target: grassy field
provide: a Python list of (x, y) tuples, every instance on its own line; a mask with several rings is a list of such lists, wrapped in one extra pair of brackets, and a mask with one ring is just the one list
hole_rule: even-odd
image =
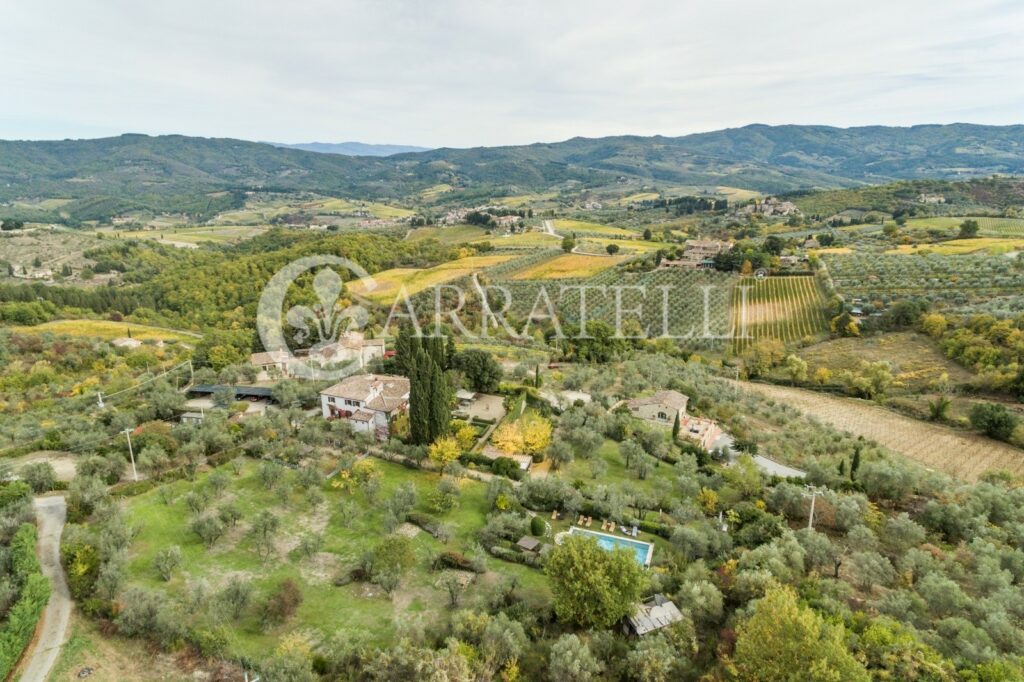
[(624, 196), (614, 201), (614, 203), (621, 206), (644, 201), (652, 201), (658, 199), (661, 195), (656, 192), (640, 192), (625, 196)]
[(584, 221), (576, 220), (559, 219), (552, 221), (555, 231), (563, 235), (575, 233), (580, 234), (590, 234), (605, 235), (611, 237), (615, 237), (636, 238), (640, 236), (637, 232), (622, 228)]
[(731, 204), (744, 202), (750, 199), (759, 198), (763, 195), (758, 192), (751, 190), (726, 186), (718, 186), (715, 193), (725, 196)]
[(440, 196), (453, 190), (453, 186), (449, 184), (437, 184), (421, 191), (419, 194), (424, 200), (431, 201), (440, 197)]
[(628, 259), (628, 256), (604, 256), (577, 254), (564, 254), (551, 259), (535, 264), (515, 274), (512, 278), (517, 280), (579, 278), (585, 278), (593, 276)]
[(843, 338), (826, 341), (800, 350), (797, 354), (807, 361), (810, 376), (821, 366), (834, 372), (858, 369), (862, 361), (872, 362), (885, 361), (892, 365), (894, 378), (908, 390), (927, 390), (930, 384), (941, 379), (944, 373), (952, 385), (970, 382), (973, 377), (972, 373), (946, 357), (932, 340), (923, 335), (912, 332), (899, 332), (882, 334), (861, 338)]
[(149, 340), (171, 340), (189, 343), (194, 343), (200, 335), (125, 322), (116, 322), (104, 320), (55, 320), (38, 325), (9, 327), (13, 332), (35, 334), (49, 333), (57, 335), (110, 339), (127, 336), (130, 329), (131, 337), (142, 341)]
[(531, 204), (539, 203), (553, 200), (558, 196), (558, 192), (547, 192), (545, 193), (538, 193), (517, 195), (499, 198), (494, 200), (495, 204), (512, 207), (527, 206)]
[(179, 244), (222, 243), (237, 243), (258, 235), (269, 229), (269, 225), (215, 225), (196, 227), (168, 227), (164, 229), (156, 229), (127, 231), (114, 229), (103, 229), (95, 233), (122, 239), (133, 239), (150, 240), (172, 245)]
[[(412, 483), (422, 501), (438, 482), (438, 476), (373, 459), (373, 464), (382, 475), (380, 492), (375, 501), (366, 499), (361, 491), (348, 492), (325, 484), (326, 503), (315, 509), (287, 481), (281, 485), (287, 493), (267, 491), (259, 479), (257, 462), (247, 460), (240, 476), (231, 474), (231, 483), (212, 507), (231, 501), (244, 514), (240, 523), (209, 550), (188, 529), (191, 517), (183, 498), (193, 485), (184, 480), (171, 483), (176, 498), (168, 508), (156, 490), (128, 500), (127, 516), (142, 529), (131, 547), (127, 565), (128, 583), (165, 592), (170, 598), (181, 600), (201, 581), (213, 592), (219, 591), (234, 575), (251, 580), (260, 596), (287, 578), (294, 580), (305, 597), (295, 616), (285, 625), (268, 630), (260, 626), (256, 608), (250, 608), (230, 630), (230, 653), (261, 658), (274, 649), (282, 636), (299, 631), (319, 645), (338, 633), (365, 633), (377, 645), (389, 641), (398, 621), (417, 615), (429, 623), (449, 618), (447, 594), (438, 584), (441, 574), (429, 568), (430, 555), (445, 549), (468, 551), (487, 514), (484, 484), (464, 479), (458, 507), (442, 518), (455, 532), (447, 547), (422, 531), (411, 539), (417, 561), (390, 599), (377, 586), (357, 582), (335, 588), (333, 578), (355, 567), (362, 556), (381, 540), (384, 512), (382, 503), (402, 483)], [(526, 593), (547, 595), (546, 580), (539, 571), (487, 558), (488, 571), (465, 591), (464, 601), (471, 602), (502, 575), (515, 575)], [(282, 522), (273, 558), (262, 562), (244, 532), (255, 514), (269, 508)], [(172, 544), (182, 547), (183, 563), (169, 582), (163, 582), (152, 565), (156, 553)], [(324, 539), (320, 552), (302, 559), (294, 551), (302, 536), (320, 532)], [(194, 622), (211, 624), (222, 617), (207, 610), (189, 615)], [(354, 513), (346, 516), (338, 509), (342, 505), (354, 505)]]
[(985, 236), (994, 236), (1017, 237), (1024, 236), (1024, 218), (982, 217), (930, 217), (909, 219), (906, 225), (906, 229), (929, 229), (958, 230), (961, 223), (968, 219), (976, 220), (979, 224), (981, 234)]
[(627, 240), (596, 237), (584, 237), (578, 240), (578, 250), (589, 253), (606, 253), (607, 246), (611, 244), (617, 245), (621, 253), (647, 253), (661, 249), (670, 249), (676, 246), (668, 243), (635, 239)]
[(69, 626), (69, 636), (48, 678), (48, 682), (70, 682), (81, 679), (77, 673), (84, 668), (92, 668), (92, 673), (86, 678), (92, 682), (120, 682), (125, 679), (139, 682), (188, 682), (197, 678), (184, 670), (179, 656), (150, 650), (145, 643), (126, 638), (102, 634), (98, 626), (74, 611)]
[(376, 285), (371, 291), (359, 282), (352, 283), (351, 292), (378, 302), (390, 303), (404, 284), (409, 297), (429, 287), (461, 278), (484, 268), (502, 263), (513, 258), (513, 254), (495, 254), (482, 256), (472, 256), (452, 261), (430, 268), (423, 269), (411, 268), (399, 268), (383, 271), (372, 276)]
[[(635, 474), (626, 467), (625, 461), (619, 453), (619, 443), (607, 438), (600, 447), (588, 458), (579, 457), (569, 464), (554, 473), (568, 481), (582, 480), (595, 485), (603, 485), (614, 487), (627, 483), (640, 489), (652, 492), (661, 485), (673, 482), (676, 476), (671, 465), (659, 461), (650, 475), (645, 480), (639, 480)], [(608, 469), (594, 479), (591, 463), (596, 460), (602, 460)]]
[(803, 389), (757, 384), (745, 384), (744, 387), (791, 406), (840, 430), (875, 441), (895, 452), (926, 466), (965, 480), (974, 481), (988, 470), (1006, 470), (1018, 475), (1024, 473), (1024, 452), (1010, 445), (971, 433), (960, 432), (944, 426), (921, 421), (892, 412), (867, 401), (836, 397)]
[[(733, 343), (734, 351), (739, 352), (761, 339), (772, 338), (787, 343), (810, 337), (815, 338), (828, 333), (828, 324), (824, 311), (824, 303), (820, 289), (814, 277), (808, 276), (770, 277), (763, 280), (747, 279), (733, 289), (732, 315), (734, 327), (738, 336)], [(742, 301), (742, 287), (749, 287), (746, 293), (746, 306)]]
[(362, 211), (366, 211), (375, 218), (388, 219), (396, 219), (409, 217), (415, 215), (414, 211), (381, 203), (364, 201), (329, 198), (303, 205), (303, 208), (312, 209), (321, 214), (327, 214), (340, 213), (345, 214)]
[[(38, 258), (44, 267), (58, 272), (63, 265), (68, 265), (77, 270), (95, 263), (85, 257), (83, 252), (104, 244), (93, 235), (85, 232), (42, 229), (30, 232), (8, 232), (0, 233), (0, 259), (15, 265), (33, 267), (32, 263)], [(0, 276), (8, 275), (5, 270)]]
[(959, 255), (975, 253), (986, 253), (994, 255), (1012, 252), (1024, 248), (1024, 238), (1006, 238), (980, 237), (968, 239), (957, 239), (934, 244), (910, 245), (901, 245), (893, 249), (887, 250), (885, 254), (904, 254), (933, 253), (943, 255)]
[(483, 228), (471, 225), (456, 225), (448, 227), (421, 227), (410, 230), (407, 236), (408, 240), (414, 242), (430, 239), (435, 239), (445, 244), (454, 244), (481, 240), (489, 237)]
[(562, 241), (561, 237), (553, 236), (543, 232), (532, 231), (503, 236), (485, 235), (472, 241), (476, 243), (487, 241), (500, 248), (551, 248), (559, 246)]

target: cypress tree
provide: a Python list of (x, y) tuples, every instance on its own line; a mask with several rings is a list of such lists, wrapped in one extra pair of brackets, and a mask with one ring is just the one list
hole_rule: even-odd
[(447, 337), (445, 363), (443, 367), (444, 369), (448, 370), (452, 369), (455, 355), (457, 353), (453, 334)]
[(431, 357), (426, 357), (426, 373), (429, 377), (429, 387), (430, 393), (427, 417), (429, 438), (431, 442), (448, 433), (450, 422), (449, 403), (450, 399), (450, 393), (448, 380), (441, 368)]
[(414, 352), (417, 340), (413, 338), (410, 326), (402, 324), (399, 328), (395, 344), (395, 363), (397, 370), (403, 375), (411, 379), (414, 365)]
[(424, 360), (429, 360), (420, 346), (413, 345), (409, 362), (411, 369), (408, 374), (410, 381), (410, 404), (409, 409), (410, 431), (410, 438), (414, 444), (425, 444), (431, 441), (430, 437), (429, 414), (431, 399), (430, 377)]
[(672, 438), (673, 442), (677, 441), (681, 427), (679, 413), (676, 413), (672, 429)]
[(861, 448), (859, 444), (855, 446), (850, 468), (850, 479), (851, 481), (855, 480), (857, 471), (859, 469), (861, 458)]

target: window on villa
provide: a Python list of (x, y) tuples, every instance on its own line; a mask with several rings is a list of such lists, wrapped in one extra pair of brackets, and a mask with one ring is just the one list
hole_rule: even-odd
[(664, 412), (659, 412), (658, 414), (658, 418), (662, 420), (666, 420), (667, 418), (667, 414)]

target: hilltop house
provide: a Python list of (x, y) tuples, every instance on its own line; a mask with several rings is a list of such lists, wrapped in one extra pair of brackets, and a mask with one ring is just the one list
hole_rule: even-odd
[(723, 435), (723, 431), (713, 419), (688, 415), (686, 411), (689, 397), (674, 390), (661, 390), (650, 396), (629, 400), (626, 404), (633, 416), (657, 425), (672, 427), (678, 417), (680, 423), (679, 436), (695, 441), (705, 450), (711, 450), (715, 442)]
[(410, 381), (405, 377), (389, 375), (364, 374), (350, 376), (320, 392), (322, 414), (325, 419), (346, 419), (355, 431), (373, 433), (378, 440), (384, 440), (389, 437), (390, 424), (393, 417), (409, 408)]
[(730, 251), (734, 245), (730, 242), (714, 240), (686, 240), (681, 258), (675, 260), (663, 259), (660, 266), (664, 268), (673, 267), (680, 267), (698, 269), (714, 269), (714, 258), (721, 253)]
[(626, 404), (632, 414), (637, 417), (657, 424), (670, 426), (674, 424), (677, 416), (681, 422), (686, 416), (686, 409), (688, 402), (688, 397), (674, 390), (661, 390), (650, 396), (631, 399)]

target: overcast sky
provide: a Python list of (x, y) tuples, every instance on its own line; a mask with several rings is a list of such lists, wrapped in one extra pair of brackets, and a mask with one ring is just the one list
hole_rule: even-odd
[(999, 124), (1024, 123), (1024, 3), (1017, 0), (863, 0), (839, 3), (826, 0), (605, 1), (351, 0), (169, 0), (0, 0), (0, 139), (40, 139), (107, 136), (125, 132), (170, 133), (291, 142), (351, 140), (431, 146), (499, 145), (629, 133), (676, 135), (755, 123), (814, 123), (840, 125), (940, 123), (959, 121)]

